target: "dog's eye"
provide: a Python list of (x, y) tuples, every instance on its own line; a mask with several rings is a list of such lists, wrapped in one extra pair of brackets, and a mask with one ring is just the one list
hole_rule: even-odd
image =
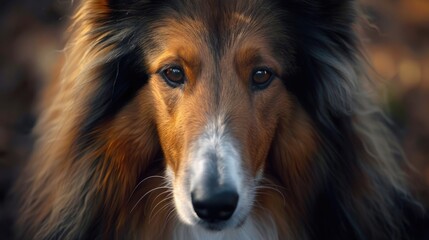
[(254, 89), (261, 90), (267, 88), (274, 76), (273, 72), (271, 70), (267, 69), (257, 69), (253, 71), (252, 76), (252, 84)]
[(162, 71), (162, 75), (169, 85), (176, 87), (184, 83), (185, 78), (184, 71), (179, 67), (168, 67), (168, 68)]

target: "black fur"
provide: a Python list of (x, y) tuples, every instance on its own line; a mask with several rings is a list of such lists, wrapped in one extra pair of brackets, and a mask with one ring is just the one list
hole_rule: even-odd
[[(321, 138), (325, 141), (322, 147), (331, 171), (314, 199), (309, 202), (309, 206), (305, 223), (312, 239), (371, 239), (371, 235), (360, 222), (355, 221), (356, 217), (343, 206), (343, 200), (350, 196), (344, 196), (345, 189), (350, 188), (358, 179), (359, 166), (357, 150), (362, 144), (353, 129), (352, 122), (353, 116), (347, 107), (352, 104), (352, 98), (343, 92), (339, 80), (344, 80), (341, 72), (316, 58), (314, 54), (320, 54), (327, 58), (337, 58), (340, 54), (348, 63), (357, 63), (357, 39), (352, 27), (356, 20), (355, 2), (350, 0), (305, 0), (278, 1), (285, 13), (284, 24), (292, 29), (293, 39), (295, 71), (284, 77), (285, 87), (292, 93), (311, 117)], [(82, 121), (81, 136), (77, 141), (83, 147), (93, 140), (90, 133), (105, 122), (111, 120), (136, 94), (147, 82), (149, 77), (145, 69), (144, 50), (137, 47), (137, 41), (145, 38), (148, 26), (159, 17), (157, 10), (163, 3), (133, 0), (109, 0), (112, 11), (109, 15), (99, 20), (100, 27), (92, 34), (96, 35), (105, 32), (112, 32), (98, 43), (101, 49), (111, 45), (115, 46), (115, 57), (108, 59), (96, 70), (99, 74), (99, 85), (88, 105), (88, 116)], [(405, 206), (411, 205), (409, 200), (386, 188), (387, 193)], [(218, 36), (220, 31), (214, 24), (211, 40), (215, 49), (220, 49)], [(124, 28), (131, 29), (132, 35), (117, 37)], [(97, 220), (90, 229), (102, 229), (102, 220)], [(390, 239), (391, 229), (387, 227), (384, 231), (386, 239)], [(400, 210), (396, 218), (406, 218)], [(413, 214), (408, 218), (412, 220), (421, 218)], [(383, 227), (381, 219), (376, 219), (376, 223)], [(335, 80), (328, 78), (335, 75)], [(329, 99), (325, 96), (333, 95)]]
[[(98, 89), (89, 101), (87, 117), (82, 120), (81, 132), (80, 137), (76, 141), (83, 147), (93, 140), (91, 134), (96, 128), (106, 122), (111, 120), (126, 104), (130, 102), (143, 86), (147, 84), (149, 77), (146, 70), (146, 64), (144, 61), (144, 53), (139, 44), (146, 38), (147, 29), (150, 23), (158, 18), (157, 12), (155, 10), (160, 8), (153, 2), (133, 0), (135, 1), (110, 1), (112, 10), (110, 14), (97, 19), (99, 26), (91, 34), (96, 38), (100, 35), (108, 32), (111, 33), (101, 39), (96, 45), (100, 50), (114, 45), (114, 49), (108, 58), (99, 66), (94, 70), (98, 75)], [(127, 29), (127, 33), (124, 34), (123, 29)], [(145, 16), (142, 20), (141, 16)]]

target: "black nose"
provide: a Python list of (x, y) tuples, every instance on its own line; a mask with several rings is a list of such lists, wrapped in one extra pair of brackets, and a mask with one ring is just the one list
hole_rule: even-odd
[(238, 201), (239, 197), (235, 189), (228, 188), (224, 187), (220, 187), (215, 190), (208, 190), (196, 189), (191, 192), (192, 202), (195, 213), (203, 220), (210, 222), (216, 222), (228, 220), (233, 214), (236, 208)]

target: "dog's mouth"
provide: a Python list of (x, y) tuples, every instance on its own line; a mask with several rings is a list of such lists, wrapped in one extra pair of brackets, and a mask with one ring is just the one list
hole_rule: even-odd
[(233, 228), (239, 228), (245, 223), (246, 219), (247, 218), (244, 218), (237, 222), (239, 223), (232, 227), (231, 227), (228, 221), (229, 220), (224, 221), (212, 222), (202, 220), (198, 221), (197, 220), (197, 225), (209, 231), (216, 232), (223, 231), (221, 230)]

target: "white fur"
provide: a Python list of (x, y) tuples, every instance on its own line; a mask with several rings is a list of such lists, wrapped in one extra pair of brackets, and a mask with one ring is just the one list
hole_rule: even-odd
[[(231, 218), (222, 225), (222, 232), (236, 227), (245, 220), (251, 210), (254, 199), (254, 181), (250, 179), (246, 179), (246, 171), (243, 167), (240, 151), (233, 137), (228, 130), (223, 117), (220, 116), (207, 123), (203, 131), (190, 147), (187, 158), (184, 174), (183, 176), (178, 177), (171, 173), (167, 175), (173, 183), (174, 200), (177, 212), (181, 220), (193, 228), (197, 226), (200, 220), (194, 211), (191, 200), (191, 192), (197, 184), (201, 184), (209, 171), (216, 171), (219, 183), (229, 185), (236, 189), (239, 196), (239, 201), (236, 209)], [(216, 154), (215, 160), (209, 158), (207, 154)]]
[[(241, 158), (239, 152), (236, 147), (233, 138), (228, 133), (226, 127), (220, 118), (215, 121), (208, 123), (204, 131), (191, 149), (190, 156), (190, 164), (191, 180), (190, 178), (191, 189), (205, 178), (208, 171), (216, 171), (219, 176), (219, 183), (223, 184), (228, 183), (237, 189), (240, 189), (242, 184), (242, 179)], [(205, 156), (209, 153), (214, 153), (217, 157), (216, 163), (213, 162)]]
[(246, 240), (275, 240), (279, 239), (278, 233), (274, 222), (270, 216), (266, 215), (262, 219), (258, 220), (250, 216), (241, 227), (234, 229), (229, 229), (217, 232), (211, 232), (196, 226), (190, 226), (182, 224), (178, 224), (174, 230), (172, 237), (173, 240), (198, 240), (202, 239), (207, 240), (225, 240), (229, 239)]

